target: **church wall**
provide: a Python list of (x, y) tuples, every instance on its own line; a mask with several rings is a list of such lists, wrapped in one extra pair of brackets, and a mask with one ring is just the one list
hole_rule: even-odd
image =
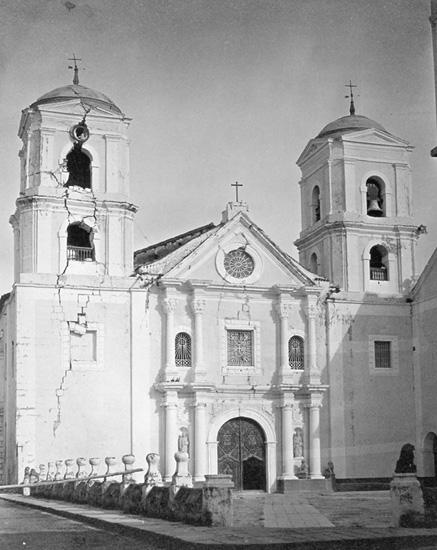
[(415, 292), (412, 304), (413, 318), (413, 340), (415, 363), (415, 401), (417, 420), (417, 434), (416, 443), (418, 474), (430, 477), (436, 474), (432, 459), (427, 461), (425, 445), (425, 438), (429, 432), (437, 434), (437, 404), (435, 399), (437, 388), (437, 338), (435, 328), (437, 321), (437, 285), (435, 273), (435, 256), (433, 256), (426, 268), (426, 273)]
[[(128, 293), (114, 291), (79, 289), (23, 287), (18, 285), (17, 290), (17, 381), (18, 388), (17, 419), (17, 439), (23, 448), (20, 466), (61, 458), (84, 456), (120, 456), (130, 451), (130, 315)], [(83, 344), (76, 342), (74, 353), (69, 338), (80, 340), (85, 337), (71, 332), (73, 324), (77, 328), (78, 313), (85, 312), (88, 328), (95, 331), (94, 339), (84, 340)]]
[(15, 428), (16, 388), (15, 361), (15, 348), (16, 337), (14, 321), (15, 319), (14, 294), (4, 303), (0, 318), (0, 354), (1, 376), (0, 431), (0, 477), (2, 483), (15, 482), (17, 473), (16, 460), (16, 432)]
[[(414, 441), (415, 433), (414, 388), (411, 345), (411, 326), (408, 306), (392, 306), (388, 304), (347, 306), (338, 304), (332, 311), (333, 325), (343, 325), (343, 329), (333, 327), (337, 334), (343, 332), (343, 340), (339, 340), (337, 352), (331, 349), (330, 382), (330, 394), (332, 399), (339, 398), (339, 402), (330, 404), (338, 423), (344, 406), (343, 429), (340, 425), (340, 434), (332, 433), (335, 439), (334, 448), (338, 447), (340, 464), (344, 463), (344, 471), (340, 474), (345, 477), (380, 477), (391, 476), (400, 448), (404, 443)], [(392, 338), (392, 368), (379, 371), (372, 366), (373, 340)], [(344, 438), (345, 457), (341, 456), (341, 442)], [(336, 423), (332, 422), (332, 431), (336, 431)]]

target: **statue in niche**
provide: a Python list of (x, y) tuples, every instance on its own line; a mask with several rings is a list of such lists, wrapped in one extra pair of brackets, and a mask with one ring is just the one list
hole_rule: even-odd
[(188, 430), (185, 426), (180, 429), (180, 434), (178, 438), (178, 450), (179, 452), (183, 452), (189, 455), (190, 444), (189, 439)]
[(295, 432), (293, 435), (293, 456), (296, 457), (300, 457), (304, 456), (303, 439), (303, 433), (301, 428), (296, 428)]
[(415, 449), (414, 445), (408, 443), (402, 446), (399, 458), (396, 464), (395, 473), (416, 473), (417, 468), (414, 462), (414, 453)]

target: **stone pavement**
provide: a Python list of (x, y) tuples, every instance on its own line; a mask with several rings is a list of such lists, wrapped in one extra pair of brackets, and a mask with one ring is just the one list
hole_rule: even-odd
[[(236, 501), (240, 498), (240, 503), (236, 505), (237, 513), (244, 508), (241, 501), (251, 501), (244, 517), (240, 517), (233, 528), (201, 527), (157, 519), (125, 514), (117, 511), (98, 509), (89, 506), (10, 494), (0, 495), (2, 499), (32, 507), (76, 520), (123, 535), (134, 537), (150, 544), (163, 545), (169, 550), (200, 549), (264, 549), (271, 546), (275, 549), (315, 550), (324, 549), (366, 549), (383, 550), (392, 548), (408, 550), (415, 548), (437, 548), (437, 529), (401, 529), (368, 525), (373, 521), (365, 514), (372, 509), (372, 502), (382, 509), (386, 505), (388, 493), (381, 495), (334, 494), (330, 495), (267, 495), (259, 493), (252, 495), (236, 495)], [(358, 512), (362, 520), (360, 527), (335, 525), (331, 519), (338, 513), (339, 501), (350, 510), (354, 503), (361, 503)], [(307, 524), (325, 519), (332, 527), (318, 526), (290, 527), (290, 519), (300, 506), (300, 516), (306, 517)], [(273, 523), (275, 512), (278, 516), (277, 527), (268, 527)], [(292, 524), (305, 521), (300, 518), (293, 518)], [(352, 523), (360, 523), (354, 517)]]
[(326, 517), (314, 506), (308, 502), (308, 497), (302, 493), (290, 494), (269, 494), (257, 492), (246, 492), (242, 493), (236, 493), (234, 497), (234, 526), (238, 527), (250, 525), (256, 525), (271, 528), (297, 528), (320, 527), (334, 527), (333, 523)]

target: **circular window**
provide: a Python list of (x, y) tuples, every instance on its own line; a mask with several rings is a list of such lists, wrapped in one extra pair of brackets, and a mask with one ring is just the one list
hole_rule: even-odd
[(238, 279), (242, 279), (248, 277), (253, 273), (255, 265), (252, 256), (251, 256), (241, 248), (234, 250), (227, 253), (224, 258), (224, 267), (227, 273), (231, 276)]

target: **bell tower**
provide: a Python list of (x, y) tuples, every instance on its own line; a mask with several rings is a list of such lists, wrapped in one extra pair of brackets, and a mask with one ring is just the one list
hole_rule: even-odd
[(366, 117), (356, 114), (351, 87), (350, 114), (336, 120), (325, 126), (315, 138), (311, 139), (297, 162), (302, 172), (302, 178), (300, 182), (301, 198), (302, 230), (298, 239), (295, 243), (299, 251), (300, 262), (308, 269), (325, 277), (345, 291), (384, 294), (402, 294), (408, 291), (415, 276), (414, 254), (416, 241), (420, 231), (412, 220), (412, 194), (409, 158), (412, 147), (405, 141), (390, 134), (378, 123)]
[(16, 202), (16, 211), (10, 220), (14, 230), (15, 254), (15, 281), (37, 282), (44, 275), (74, 275), (126, 276), (132, 273), (133, 243), (133, 220), (136, 209), (129, 199), (129, 150), (127, 133), (130, 120), (106, 95), (79, 84), (78, 67), (74, 58), (74, 83), (55, 89), (42, 96), (23, 111), (19, 129), (19, 136), (23, 143), (20, 153), (21, 165), (20, 194)]

